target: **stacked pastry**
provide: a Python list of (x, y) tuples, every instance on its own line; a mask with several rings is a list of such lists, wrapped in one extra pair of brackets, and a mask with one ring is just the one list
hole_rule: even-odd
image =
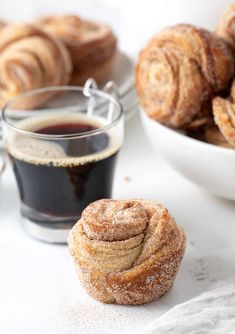
[(60, 40), (67, 49), (72, 61), (73, 69), (70, 81), (70, 85), (83, 85), (88, 78), (93, 77), (100, 86), (104, 86), (106, 82), (112, 80), (117, 85), (119, 96), (119, 100), (123, 107), (125, 118), (130, 117), (132, 113), (136, 111), (138, 107), (138, 101), (134, 86), (132, 60), (120, 52), (117, 52), (117, 40), (110, 27), (105, 24), (99, 22), (81, 19), (80, 17), (72, 15), (60, 15), (58, 16), (50, 16), (42, 18), (35, 22), (39, 27), (48, 33)]
[(166, 29), (154, 36), (145, 48), (141, 51), (136, 68), (136, 89), (145, 112), (152, 118), (173, 128), (185, 130), (187, 134), (202, 138), (210, 143), (230, 148), (235, 148), (235, 81), (233, 82), (235, 71), (235, 3), (233, 3), (221, 18), (215, 33), (190, 25), (181, 24)]
[(77, 16), (68, 15), (64, 16), (52, 16), (43, 18), (37, 22), (39, 26), (57, 38), (65, 45), (69, 52), (73, 63), (73, 71), (71, 79), (71, 84), (80, 85), (84, 83), (86, 79), (92, 76), (97, 82), (101, 82), (105, 80), (110, 72), (116, 51), (116, 39), (112, 31), (109, 26), (93, 21), (83, 20)]
[[(30, 24), (10, 24), (0, 30), (0, 105), (4, 104), (7, 100), (24, 92), (37, 88), (58, 85), (64, 85), (68, 83), (70, 79), (72, 68), (72, 63), (68, 51), (61, 42), (45, 32)], [(30, 106), (34, 105), (34, 102), (38, 104), (38, 101), (31, 101)]]
[(71, 254), (79, 277), (84, 287), (91, 296), (100, 301), (107, 303), (130, 304), (141, 304), (149, 302), (158, 298), (164, 294), (171, 288), (184, 253), (186, 240), (184, 231), (177, 225), (167, 210), (157, 202), (142, 200), (122, 200), (122, 201), (103, 199), (90, 204), (83, 212), (81, 218), (71, 231), (68, 242)]
[(210, 121), (211, 113), (211, 99), (216, 95), (226, 90), (234, 74), (234, 58), (231, 50), (225, 41), (214, 34), (202, 29), (189, 25), (178, 25), (173, 27), (167, 28), (155, 36), (141, 53), (139, 59), (136, 69), (136, 86), (142, 105), (149, 116), (163, 123), (176, 128), (186, 128), (199, 127), (204, 125)]
[[(0, 21), (0, 105), (2, 105), (8, 100), (24, 92), (37, 88), (59, 85), (76, 84), (83, 84), (88, 77), (92, 77), (96, 79), (98, 83), (104, 81), (110, 73), (116, 52), (116, 39), (110, 28), (106, 24), (84, 20), (77, 16), (51, 16), (39, 20), (30, 24), (6, 24)], [(32, 106), (33, 100), (29, 105)]]

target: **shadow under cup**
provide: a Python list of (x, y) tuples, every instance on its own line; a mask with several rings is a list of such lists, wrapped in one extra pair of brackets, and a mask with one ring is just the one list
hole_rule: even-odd
[(12, 163), (21, 200), (21, 213), (24, 218), (24, 224), (27, 231), (33, 237), (49, 242), (62, 243), (66, 242), (68, 232), (80, 216), (83, 209), (90, 203), (98, 199), (111, 197), (114, 172), (117, 156), (123, 141), (123, 119), (122, 108), (116, 99), (110, 95), (101, 91), (92, 89), (85, 89), (81, 87), (54, 87), (45, 89), (40, 89), (24, 94), (9, 102), (3, 109), (3, 132), (5, 145)]

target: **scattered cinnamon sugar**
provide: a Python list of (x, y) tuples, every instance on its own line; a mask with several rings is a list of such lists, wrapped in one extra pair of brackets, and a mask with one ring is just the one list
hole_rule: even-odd
[[(49, 313), (48, 320), (51, 329), (58, 330), (58, 333), (64, 333), (68, 334), (83, 333), (95, 334), (100, 333), (104, 334), (113, 332), (118, 333), (131, 333), (132, 329), (135, 333), (140, 325), (140, 318), (141, 320), (141, 327), (143, 327), (151, 321), (153, 320), (153, 314), (148, 309), (144, 308), (136, 307), (133, 313), (133, 307), (114, 305), (106, 305), (95, 301), (78, 303), (68, 300), (63, 307), (56, 307)], [(59, 331), (60, 328), (66, 328), (66, 331)], [(57, 331), (53, 331), (53, 333), (57, 333)]]

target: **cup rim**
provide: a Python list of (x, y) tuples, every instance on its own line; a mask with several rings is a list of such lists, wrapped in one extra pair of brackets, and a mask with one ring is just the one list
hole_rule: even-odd
[(82, 92), (85, 88), (82, 86), (51, 86), (49, 87), (39, 88), (31, 90), (27, 92), (21, 94), (16, 97), (9, 100), (5, 104), (2, 108), (2, 113), (1, 118), (4, 124), (10, 129), (25, 136), (29, 136), (33, 138), (44, 139), (71, 139), (82, 138), (99, 134), (104, 132), (115, 126), (120, 120), (123, 116), (123, 107), (121, 103), (113, 96), (101, 90), (97, 89), (89, 88), (89, 92), (97, 96), (105, 98), (114, 103), (119, 108), (119, 112), (117, 117), (110, 123), (106, 125), (96, 129), (80, 133), (66, 134), (57, 135), (36, 133), (31, 131), (21, 129), (14, 125), (8, 121), (6, 113), (11, 103), (12, 103), (23, 97), (47, 92), (60, 91), (73, 91)]

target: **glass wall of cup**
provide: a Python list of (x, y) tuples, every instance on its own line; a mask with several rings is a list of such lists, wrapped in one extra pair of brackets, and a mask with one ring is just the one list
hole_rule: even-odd
[(123, 142), (123, 114), (121, 105), (116, 98), (109, 94), (86, 85), (82, 87), (52, 87), (44, 89), (40, 89), (26, 93), (7, 103), (2, 112), (4, 143), (11, 161), (18, 187), (21, 203), (21, 211), (25, 228), (31, 236), (49, 242), (62, 243), (66, 242), (68, 231), (79, 218), (83, 209), (90, 203), (98, 199), (111, 197), (114, 172), (118, 154)]

